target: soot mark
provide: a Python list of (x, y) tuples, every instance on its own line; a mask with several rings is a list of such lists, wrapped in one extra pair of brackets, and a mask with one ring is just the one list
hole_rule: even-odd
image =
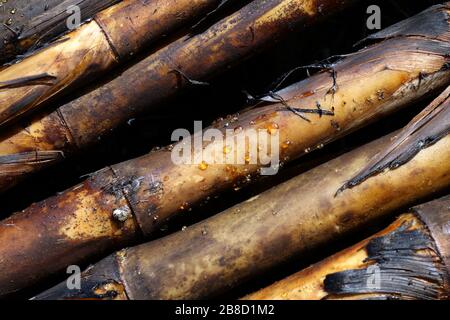
[[(439, 256), (435, 243), (425, 228), (410, 230), (411, 223), (405, 223), (398, 228), (385, 236), (373, 239), (366, 247), (368, 257), (365, 262), (371, 262), (369, 268), (349, 270), (327, 275), (324, 281), (325, 291), (329, 294), (326, 298), (346, 296), (370, 295), (370, 299), (438, 299), (444, 294), (445, 268)], [(432, 254), (423, 254), (420, 250), (431, 250)]]

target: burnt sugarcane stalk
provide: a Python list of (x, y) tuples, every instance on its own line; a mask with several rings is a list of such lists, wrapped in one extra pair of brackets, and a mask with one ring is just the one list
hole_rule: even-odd
[[(195, 207), (212, 196), (225, 190), (239, 187), (257, 178), (259, 169), (265, 169), (263, 163), (256, 163), (250, 156), (249, 147), (241, 145), (226, 145), (216, 142), (207, 145), (219, 150), (216, 155), (244, 154), (244, 163), (223, 164), (215, 159), (209, 163), (200, 162), (188, 165), (180, 165), (173, 162), (172, 157), (175, 151), (184, 145), (185, 141), (140, 158), (116, 165), (94, 174), (82, 184), (59, 195), (35, 205), (3, 222), (0, 227), (0, 269), (9, 270), (14, 265), (14, 273), (0, 277), (0, 293), (5, 294), (29, 285), (72, 264), (87, 260), (91, 257), (138, 240), (141, 234), (150, 236), (173, 217)], [(422, 96), (425, 92), (441, 85), (448, 80), (449, 72), (443, 67), (447, 60), (440, 54), (421, 54), (425, 51), (416, 38), (409, 44), (410, 38), (395, 37), (346, 58), (336, 64), (338, 89), (334, 94), (326, 92), (333, 86), (333, 78), (327, 73), (321, 73), (266, 98), (271, 99), (277, 97), (284, 101), (257, 107), (238, 116), (215, 124), (221, 130), (231, 129), (233, 137), (259, 130), (271, 137), (279, 135), (280, 158), (284, 161), (296, 158), (373, 120)], [(404, 59), (409, 49), (402, 51), (403, 47), (415, 49), (409, 59)], [(386, 70), (386, 64), (397, 71)], [(317, 102), (324, 106), (317, 110)], [(410, 61), (419, 61), (417, 66)], [(429, 71), (427, 75), (421, 73), (425, 70)], [(17, 278), (11, 283), (11, 277)]]
[(222, 0), (145, 0), (131, 0), (119, 3), (95, 15), (92, 21), (86, 23), (77, 29), (39, 51), (0, 72), (0, 126), (16, 119), (33, 109), (38, 108), (50, 98), (71, 90), (76, 86), (89, 81), (113, 68), (142, 49), (174, 31), (187, 22), (200, 17), (220, 4)]
[(450, 298), (450, 239), (449, 235), (450, 221), (450, 195), (441, 199), (413, 208), (407, 213), (399, 217), (396, 221), (383, 231), (304, 270), (244, 298), (250, 300), (307, 300), (330, 299), (434, 299), (442, 300)]
[(38, 0), (11, 0), (3, 1), (0, 5), (0, 45), (0, 64), (7, 62), (24, 53), (29, 49), (38, 47), (68, 31), (68, 27), (67, 20), (73, 12), (67, 9), (73, 6), (77, 6), (80, 10), (80, 23), (92, 17), (95, 13), (116, 3), (121, 0), (48, 0), (44, 1)]
[[(0, 189), (9, 188), (22, 177), (62, 159), (62, 154), (67, 156), (97, 141), (116, 127), (178, 92), (182, 88), (196, 83), (222, 71), (232, 64), (240, 62), (258, 50), (268, 46), (287, 35), (292, 28), (301, 28), (333, 13), (346, 6), (351, 0), (256, 0), (201, 34), (186, 36), (148, 57), (105, 85), (61, 107), (47, 115), (41, 115), (28, 126), (13, 128), (4, 135), (0, 147), (0, 163), (8, 166), (2, 166), (0, 185)], [(92, 23), (80, 30), (99, 29), (99, 25), (119, 26), (110, 13), (94, 20), (100, 24)], [(129, 34), (127, 40), (115, 44), (115, 51), (121, 55), (128, 50), (127, 44), (134, 48), (136, 43), (135, 34)], [(104, 38), (93, 38), (89, 37), (88, 41), (91, 49), (94, 39), (100, 41), (99, 47), (105, 47), (108, 52), (99, 56), (100, 60), (106, 59), (110, 62), (111, 48)], [(54, 86), (51, 73), (45, 76), (46, 84), (32, 87), (41, 90), (53, 90)], [(13, 113), (24, 108), (12, 108)], [(97, 64), (104, 69), (104, 62)], [(7, 100), (11, 100), (11, 94), (7, 94)], [(124, 23), (128, 26), (130, 22), (126, 19)], [(163, 7), (172, 8), (165, 3)], [(69, 60), (62, 64), (70, 64)], [(191, 5), (193, 1), (186, 1)]]
[[(332, 242), (396, 210), (408, 206), (436, 192), (441, 192), (450, 186), (450, 119), (446, 110), (450, 110), (450, 98), (447, 91), (447, 99), (436, 104), (432, 110), (439, 110), (446, 121), (441, 121), (440, 117), (432, 117), (407, 139), (410, 143), (394, 148), (403, 161), (380, 172), (373, 168), (370, 177), (348, 188), (348, 182), (366, 170), (367, 163), (377, 155), (393, 148), (409, 129), (373, 142), (316, 168), (187, 229), (153, 242), (118, 252), (106, 258), (83, 273), (81, 290), (68, 290), (65, 282), (40, 295), (40, 299), (92, 298), (167, 299), (196, 299), (213, 297), (241, 283), (293, 258)], [(376, 167), (383, 165), (384, 157)], [(434, 141), (423, 145), (421, 141)]]

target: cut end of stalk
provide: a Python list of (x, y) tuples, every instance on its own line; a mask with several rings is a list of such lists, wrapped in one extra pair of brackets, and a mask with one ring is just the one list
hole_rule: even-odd
[(116, 255), (111, 255), (100, 262), (89, 268), (81, 274), (81, 279), (77, 286), (76, 280), (72, 282), (70, 277), (65, 281), (54, 287), (32, 298), (31, 300), (128, 300), (120, 275), (119, 266), (116, 259)]

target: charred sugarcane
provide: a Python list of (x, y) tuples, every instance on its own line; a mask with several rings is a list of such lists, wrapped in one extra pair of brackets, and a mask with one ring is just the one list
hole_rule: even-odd
[[(150, 243), (117, 252), (85, 271), (81, 289), (72, 291), (67, 289), (65, 281), (37, 298), (60, 298), (195, 299), (213, 297), (246, 280), (313, 249), (336, 240), (393, 211), (412, 204), (426, 196), (444, 190), (450, 186), (450, 122), (448, 116), (444, 123), (438, 118), (429, 119), (428, 125), (420, 127), (420, 135), (410, 134), (411, 144), (402, 144), (396, 151), (402, 155), (413, 155), (393, 168), (387, 167), (383, 172), (373, 171), (369, 178), (350, 188), (342, 187), (360, 172), (364, 172), (366, 165), (373, 157), (396, 144), (403, 136), (402, 132), (380, 139), (318, 167), (204, 221), (177, 233)], [(447, 96), (442, 109), (450, 110), (450, 97)], [(421, 144), (420, 141), (433, 141), (433, 144)], [(446, 134), (436, 134), (435, 127)], [(417, 153), (412, 152), (418, 144), (420, 149)]]
[(169, 34), (187, 22), (206, 13), (221, 2), (220, 0), (188, 0), (150, 1), (132, 0), (119, 3), (95, 15), (92, 21), (85, 24), (30, 56), (0, 72), (0, 126), (19, 117), (31, 110), (37, 108), (50, 98), (67, 91), (104, 73), (116, 66), (121, 62), (139, 52), (143, 48)]
[[(41, 115), (27, 127), (16, 127), (3, 136), (0, 148), (0, 163), (7, 163), (11, 170), (3, 169), (0, 190), (9, 187), (21, 177), (62, 159), (62, 154), (67, 155), (95, 142), (121, 124), (132, 118), (145, 109), (153, 107), (182, 88), (214, 75), (235, 63), (240, 62), (256, 51), (271, 44), (289, 34), (288, 30), (315, 22), (321, 18), (337, 11), (353, 0), (257, 0), (200, 34), (186, 36), (148, 57), (105, 85), (59, 108), (49, 115)], [(130, 33), (126, 41), (117, 43), (114, 50), (121, 55), (128, 51), (127, 44), (133, 48), (138, 40)], [(31, 86), (31, 90), (55, 90), (51, 73), (43, 75), (46, 84), (38, 86)], [(107, 51), (98, 59), (110, 61), (111, 49), (105, 39), (89, 38), (90, 47), (95, 39), (103, 43), (96, 47), (105, 47)], [(107, 16), (94, 20), (115, 27), (120, 27), (112, 17), (111, 7)], [(9, 108), (13, 114), (24, 111), (23, 104), (19, 103), (19, 108)], [(93, 22), (76, 32), (100, 27)], [(97, 65), (104, 69), (106, 65), (102, 62)], [(35, 100), (35, 98), (23, 100), (27, 106), (27, 101)], [(11, 95), (7, 94), (6, 100), (11, 100)], [(190, 7), (193, 1), (187, 1)], [(200, 1), (204, 4), (212, 1)], [(179, 4), (186, 1), (175, 1)], [(36, 156), (35, 161), (29, 160)], [(130, 25), (128, 19), (125, 25)]]
[(77, 6), (80, 14), (80, 23), (90, 18), (99, 11), (121, 0), (49, 0), (45, 1), (35, 0), (10, 0), (4, 1), (0, 4), (0, 21), (3, 22), (0, 26), (0, 64), (4, 63), (13, 59), (18, 55), (24, 54), (27, 50), (38, 47), (68, 31), (70, 25), (66, 22), (74, 12), (69, 9), (73, 6)]
[[(0, 232), (0, 238), (5, 247), (0, 246), (0, 252), (4, 258), (0, 266), (7, 271), (9, 264), (15, 265), (14, 274), (21, 279), (13, 282), (16, 289), (30, 284), (71, 264), (86, 260), (94, 255), (109, 251), (139, 239), (141, 233), (149, 237), (176, 215), (193, 208), (217, 193), (229, 189), (238, 188), (257, 178), (259, 169), (265, 169), (266, 164), (256, 162), (247, 145), (223, 144), (219, 141), (205, 145), (205, 149), (210, 147), (219, 151), (215, 157), (242, 154), (243, 162), (222, 162), (213, 160), (209, 163), (201, 161), (184, 165), (173, 162), (172, 156), (186, 141), (176, 144), (140, 158), (116, 165), (94, 174), (84, 183), (57, 196), (33, 206), (3, 222)], [(448, 71), (443, 68), (447, 60), (439, 55), (413, 55), (406, 65), (404, 54), (411, 50), (401, 51), (402, 46), (410, 47), (402, 37), (396, 37), (351, 56), (336, 64), (338, 90), (334, 94), (326, 92), (333, 86), (333, 79), (326, 71), (267, 98), (277, 97), (284, 101), (255, 108), (240, 115), (214, 124), (222, 133), (231, 130), (231, 137), (248, 136), (255, 131), (265, 133), (268, 143), (278, 134), (280, 158), (283, 162), (296, 158), (376, 118), (413, 100), (411, 96), (420, 97), (426, 91), (439, 86), (448, 79)], [(8, 278), (15, 275), (6, 275), (0, 282), (1, 292), (10, 292), (3, 285), (3, 281), (10, 285)], [(427, 76), (419, 76), (428, 65), (434, 65)], [(414, 65), (409, 61), (420, 61), (425, 58), (425, 64)], [(392, 72), (385, 69), (386, 63), (398, 71)], [(324, 108), (317, 109), (316, 101), (320, 101)], [(411, 47), (417, 49), (418, 44), (415, 39)], [(36, 263), (40, 268), (30, 267)], [(24, 266), (18, 272), (18, 265)], [(399, 76), (399, 81), (391, 81)], [(20, 251), (20, 258), (15, 256)]]
[(401, 216), (391, 225), (383, 231), (300, 272), (268, 287), (244, 298), (254, 300), (306, 300), (331, 299), (450, 299), (450, 239), (448, 233), (450, 225), (450, 195), (443, 198), (414, 208), (408, 213)]

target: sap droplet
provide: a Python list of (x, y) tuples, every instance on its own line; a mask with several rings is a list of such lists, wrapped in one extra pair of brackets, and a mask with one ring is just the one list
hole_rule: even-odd
[(187, 210), (189, 208), (190, 204), (187, 202), (185, 202), (180, 206), (180, 210)]
[(231, 151), (231, 147), (227, 145), (227, 147), (226, 145), (223, 149), (223, 153), (225, 154), (229, 154)]
[(239, 133), (243, 131), (243, 130), (242, 126), (237, 126), (239, 127), (234, 128), (234, 132), (237, 133)]
[(200, 163), (198, 167), (199, 167), (200, 170), (204, 171), (208, 169), (208, 164), (204, 161), (201, 162), (203, 163)]
[(289, 148), (292, 143), (290, 142), (292, 141), (287, 141), (289, 140), (285, 141), (282, 145), (282, 149), (285, 149)]
[(277, 133), (279, 129), (279, 125), (276, 123), (273, 123), (269, 124), (267, 128), (267, 132), (272, 135), (276, 134)]

